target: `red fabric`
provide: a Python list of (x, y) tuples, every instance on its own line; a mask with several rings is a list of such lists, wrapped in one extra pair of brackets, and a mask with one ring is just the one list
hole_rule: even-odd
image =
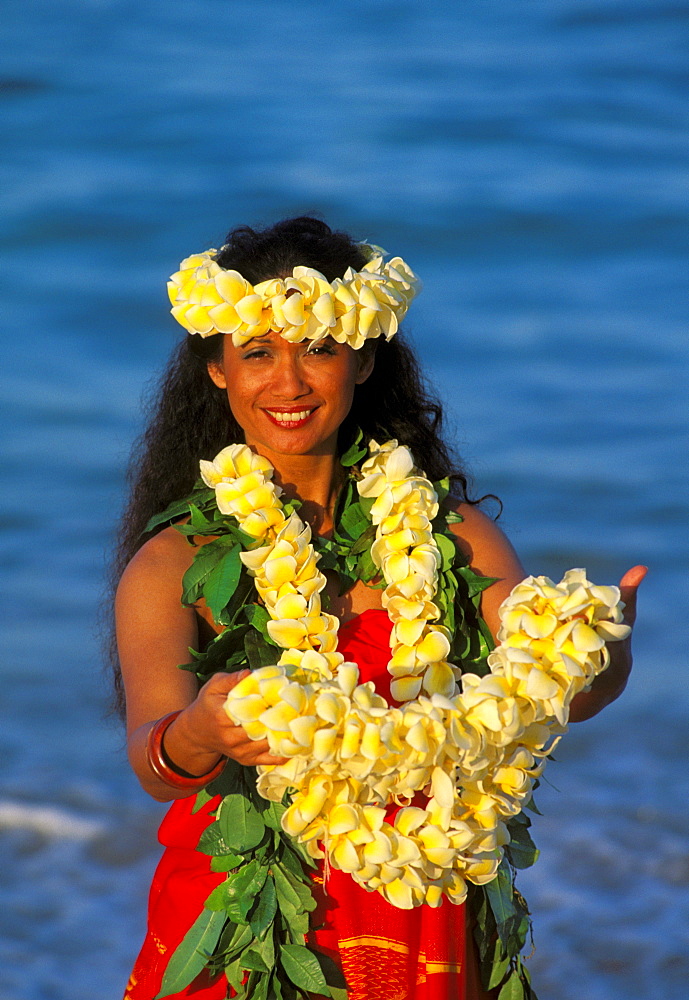
[[(322, 870), (314, 878), (318, 906), (313, 915), (309, 943), (332, 956), (343, 967), (350, 1000), (465, 1000), (465, 906), (453, 906), (446, 899), (438, 909), (425, 906), (406, 911), (391, 907), (378, 892), (367, 892), (344, 873), (331, 868), (325, 883)], [(209, 892), (226, 877), (210, 872), (210, 858), (194, 850), (200, 835), (212, 819), (209, 814), (217, 803), (215, 799), (196, 814), (191, 813), (194, 797), (174, 801), (160, 828), (159, 839), (166, 849), (153, 879), (149, 903), (148, 932), (125, 993), (125, 1000), (152, 1000), (157, 995), (168, 959), (197, 917)], [(339, 651), (359, 665), (362, 682), (371, 681), (390, 703), (390, 677), (386, 671), (391, 624), (386, 612), (373, 609), (340, 626)], [(194, 1000), (223, 1000), (227, 994), (227, 981), (222, 975), (211, 982), (205, 972), (172, 999), (190, 997)]]

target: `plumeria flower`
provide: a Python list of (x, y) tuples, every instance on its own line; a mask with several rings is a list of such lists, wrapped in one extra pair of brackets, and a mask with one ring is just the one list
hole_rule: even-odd
[[(395, 906), (439, 905), (444, 897), (457, 904), (465, 898), (467, 882), (482, 884), (494, 878), (509, 834), (504, 820), (522, 810), (550, 751), (567, 725), (570, 701), (608, 664), (606, 642), (626, 636), (617, 589), (593, 587), (581, 571), (572, 571), (556, 586), (547, 577), (531, 578), (516, 588), (502, 607), (501, 645), (487, 658), (491, 673), (482, 678), (466, 673), (457, 692), (459, 669), (448, 662), (450, 634), (437, 620), (441, 615), (434, 601), (440, 557), (429, 529), (436, 496), (416, 475), (409, 451), (392, 442), (372, 445), (372, 456), (363, 466), (365, 489), (378, 499), (376, 550), (387, 585), (381, 598), (392, 620), (390, 670), (392, 695), (402, 707), (390, 707), (370, 682), (361, 685), (356, 664), (345, 663), (337, 648), (338, 620), (322, 611), (320, 593), (325, 583), (308, 529), (295, 514), (285, 519), (267, 468), (243, 445), (227, 449), (204, 469), (207, 482), (226, 496), (243, 528), (253, 516), (265, 519), (255, 547), (241, 556), (270, 615), (268, 632), (283, 649), (279, 664), (254, 671), (228, 694), (226, 712), (253, 739), (266, 738), (273, 753), (289, 759), (284, 764), (259, 767), (258, 791), (273, 802), (292, 796), (282, 824), (314, 858), (325, 856), (369, 890), (378, 891)], [(390, 802), (402, 807), (390, 822), (385, 813)], [(319, 292), (315, 277), (307, 294)], [(271, 510), (283, 517), (271, 523)], [(426, 806), (416, 805), (421, 791)]]
[(349, 269), (344, 276), (331, 283), (318, 271), (304, 266), (294, 267), (291, 277), (270, 279), (253, 286), (236, 271), (220, 267), (215, 259), (217, 251), (212, 249), (185, 259), (167, 282), (173, 316), (190, 333), (204, 337), (219, 333), (231, 334), (235, 346), (240, 346), (252, 338), (274, 330), (289, 341), (318, 340), (327, 335), (358, 350), (368, 338), (384, 335), (388, 339), (393, 336), (412, 299), (422, 287), (417, 278), (400, 257), (385, 264), (380, 256), (368, 262), (360, 273)]

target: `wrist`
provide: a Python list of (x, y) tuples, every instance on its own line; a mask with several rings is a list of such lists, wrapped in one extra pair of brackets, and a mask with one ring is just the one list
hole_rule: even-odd
[(164, 737), (164, 750), (176, 766), (194, 774), (199, 775), (212, 768), (222, 756), (221, 751), (200, 741), (198, 733), (203, 733), (207, 726), (202, 723), (198, 725), (192, 705), (177, 713), (168, 725)]
[[(181, 713), (178, 711), (170, 713), (153, 723), (149, 731), (146, 746), (146, 758), (150, 769), (159, 780), (170, 787), (181, 790), (201, 789), (221, 773), (225, 764), (225, 758), (216, 753), (208, 755), (211, 759), (209, 768), (207, 759), (201, 766), (201, 772), (191, 771), (177, 763), (171, 756), (169, 749), (165, 745), (165, 738), (170, 728)], [(195, 769), (199, 762), (194, 759), (190, 765), (186, 758), (178, 758)]]

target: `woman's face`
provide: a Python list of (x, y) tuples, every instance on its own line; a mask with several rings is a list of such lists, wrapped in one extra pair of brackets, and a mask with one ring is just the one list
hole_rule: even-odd
[(266, 457), (285, 455), (332, 454), (336, 452), (338, 430), (351, 407), (355, 386), (365, 381), (373, 368), (374, 354), (368, 351), (358, 351), (327, 338), (320, 342), (290, 343), (273, 331), (263, 337), (253, 339), (242, 347), (234, 347), (231, 336), (224, 336), (222, 361), (208, 363), (209, 374), (216, 385), (226, 389), (232, 413), (244, 432), (246, 443)]

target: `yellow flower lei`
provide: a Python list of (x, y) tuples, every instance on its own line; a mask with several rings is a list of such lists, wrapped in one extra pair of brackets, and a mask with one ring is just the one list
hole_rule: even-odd
[[(168, 280), (168, 292), (172, 305), (171, 314), (190, 333), (206, 337), (218, 333), (231, 334), (235, 346), (241, 346), (253, 337), (260, 337), (273, 330), (289, 341), (318, 340), (328, 336), (357, 350), (369, 339), (384, 335), (388, 340), (394, 335), (411, 301), (421, 288), (420, 281), (401, 258), (395, 257), (386, 264), (378, 253), (357, 273), (350, 267), (342, 278), (337, 278), (331, 283), (317, 270), (302, 266), (295, 267), (290, 277), (269, 279), (253, 286), (239, 272), (222, 268), (215, 261), (218, 250), (210, 249), (182, 260), (179, 270)], [(363, 244), (371, 253), (378, 250)]]
[[(501, 607), (500, 645), (488, 658), (488, 676), (464, 675), (445, 661), (450, 647), (434, 601), (440, 556), (429, 524), (437, 513), (437, 497), (430, 482), (414, 467), (410, 451), (393, 440), (381, 446), (372, 441), (358, 486), (361, 496), (376, 497), (370, 513), (377, 530), (371, 556), (386, 580), (383, 602), (392, 621), (390, 672), (398, 707), (390, 707), (370, 683), (358, 684), (359, 669), (337, 652), (338, 619), (322, 611), (320, 594), (327, 581), (318, 568), (309, 527), (295, 514), (285, 515), (269, 462), (244, 445), (232, 445), (200, 467), (205, 483), (215, 489), (219, 511), (236, 517), (243, 531), (256, 539), (256, 546), (241, 555), (271, 618), (267, 626), (271, 638), (285, 649), (277, 664), (257, 669), (230, 692), (225, 706), (228, 716), (254, 739), (267, 738), (272, 752), (290, 759), (285, 765), (259, 768), (258, 792), (276, 803), (289, 791), (292, 803), (281, 818), (284, 831), (304, 844), (312, 858), (323, 857), (399, 908), (464, 901), (469, 881), (481, 885), (494, 879), (510, 834), (505, 823), (528, 803), (535, 782), (555, 741), (566, 731), (571, 699), (608, 665), (606, 642), (625, 638), (618, 588), (591, 585), (583, 570), (570, 570), (558, 585), (543, 576), (520, 583)], [(417, 791), (429, 796), (425, 808), (410, 803)], [(401, 806), (393, 818), (385, 816), (389, 804)]]

